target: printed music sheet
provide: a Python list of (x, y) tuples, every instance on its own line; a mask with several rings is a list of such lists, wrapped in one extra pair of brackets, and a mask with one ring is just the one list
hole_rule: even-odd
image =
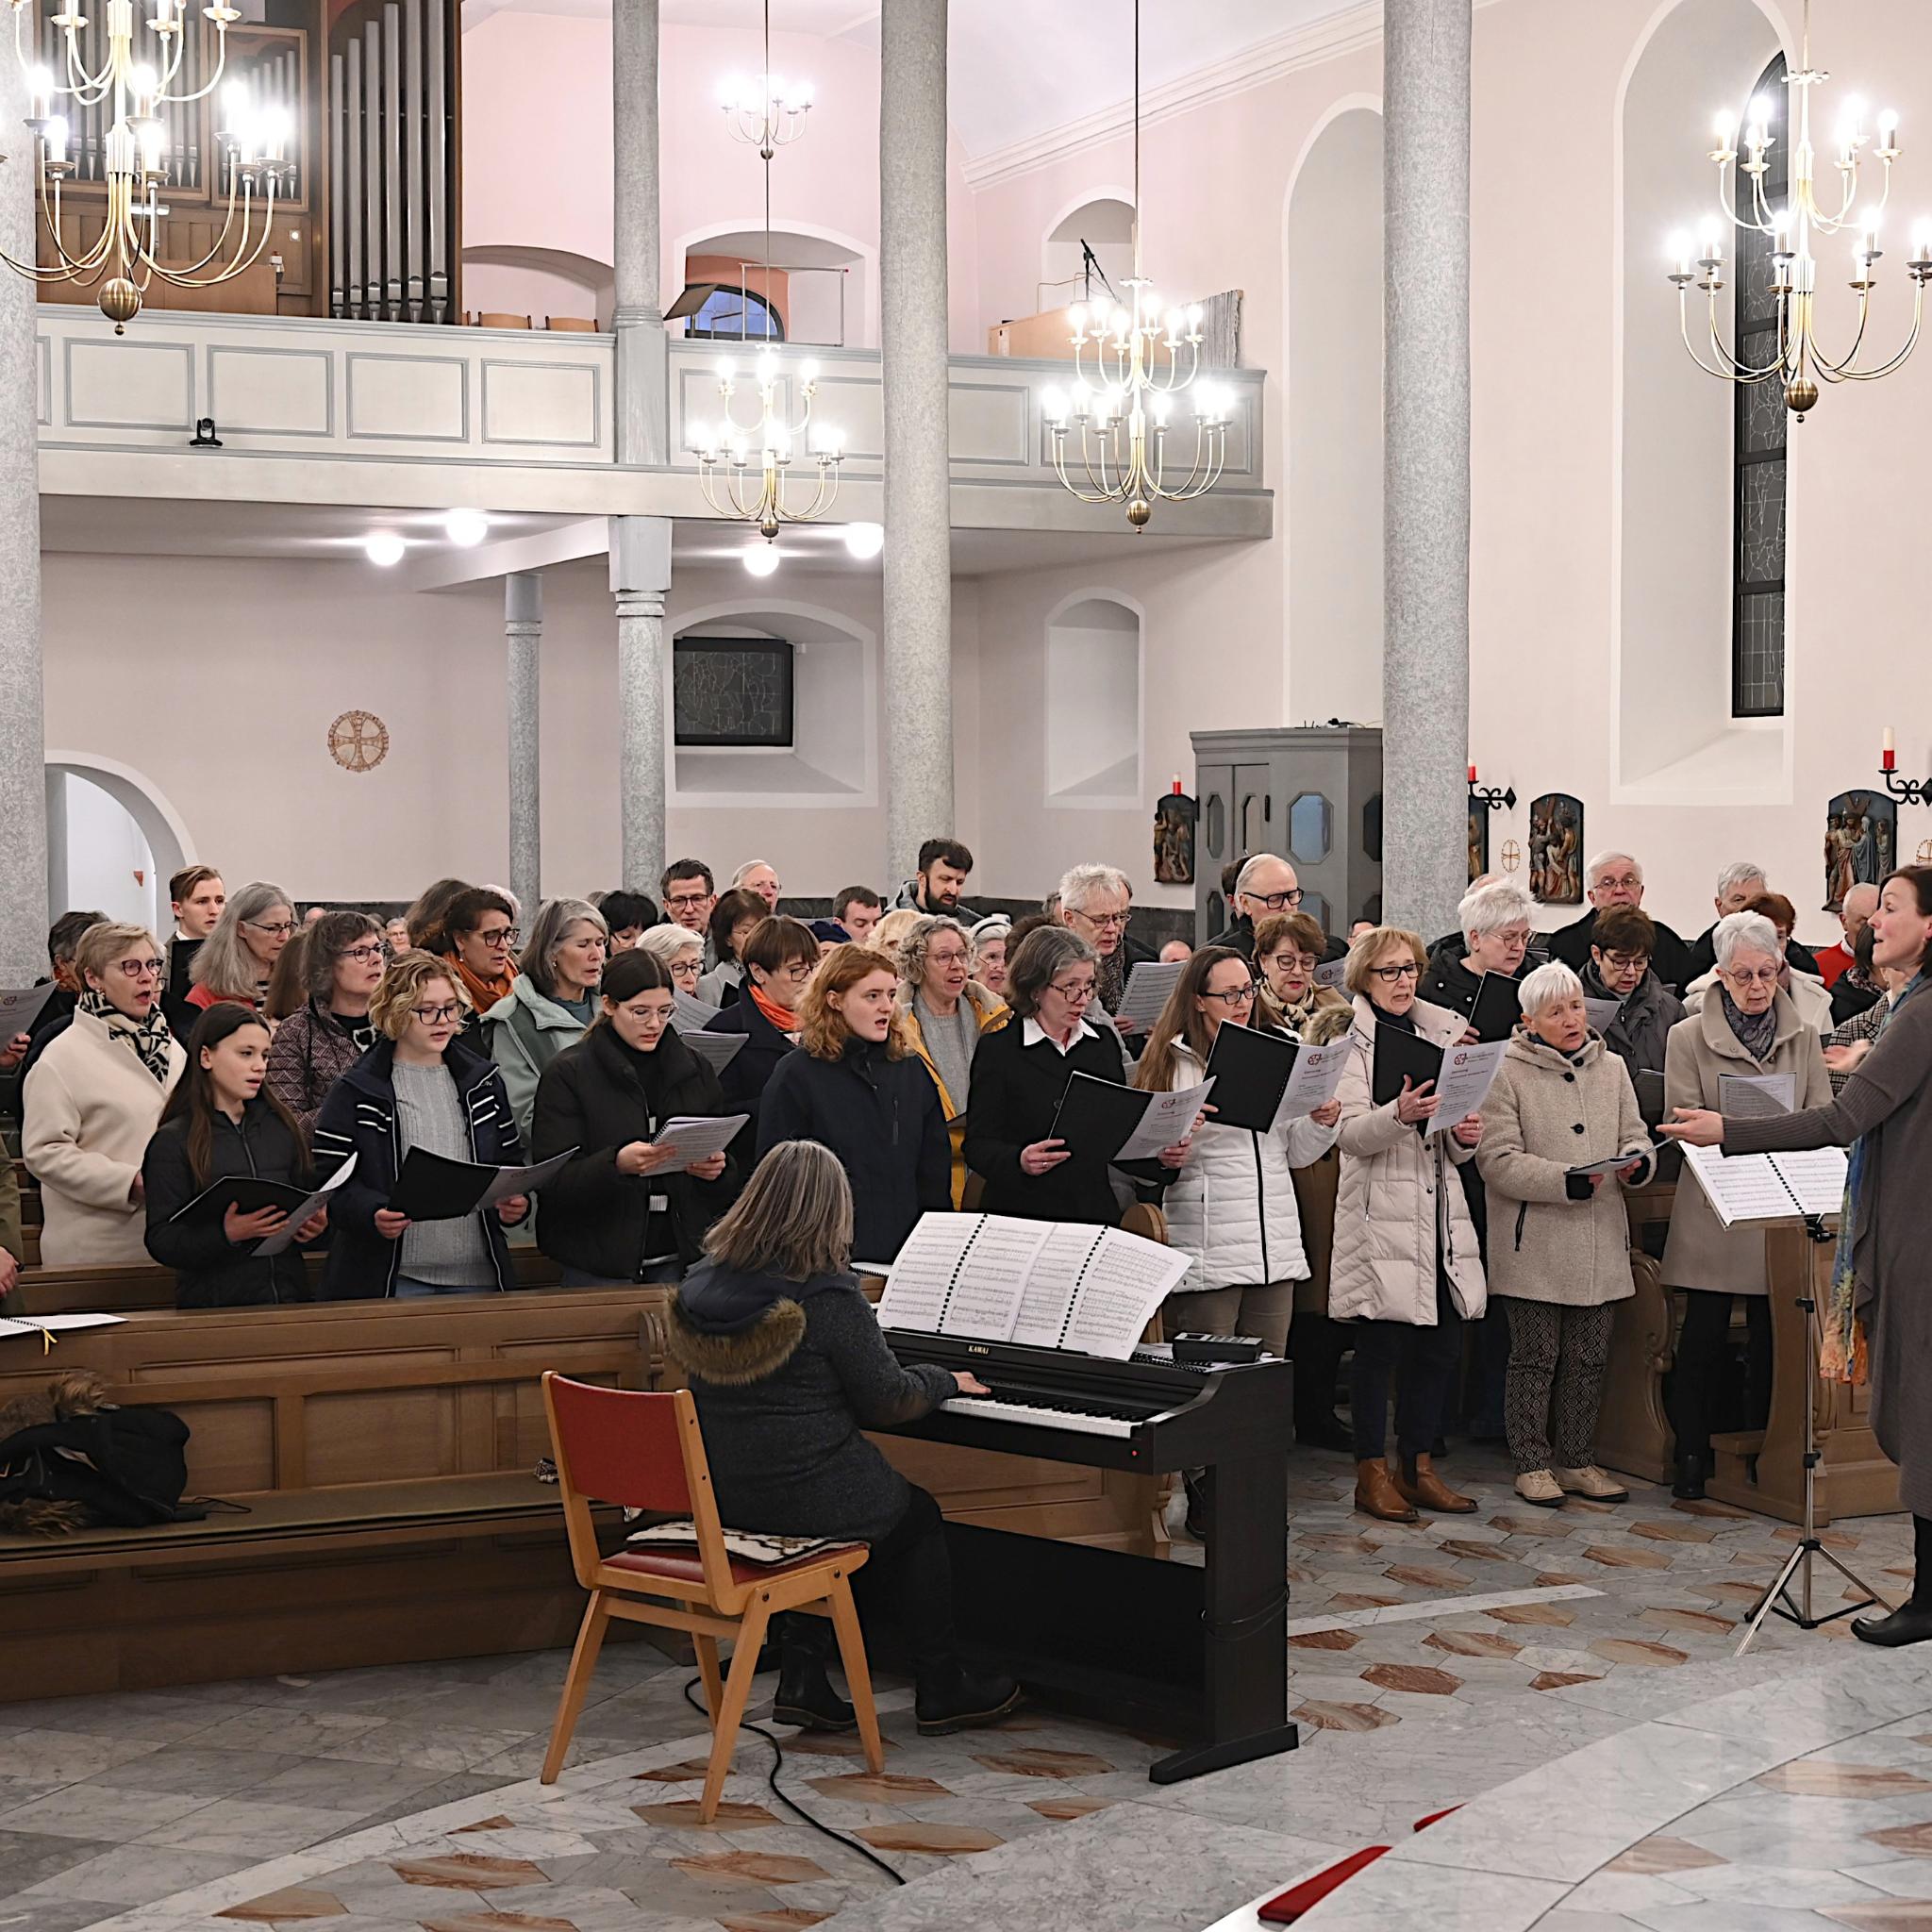
[(1060, 1345), (1120, 1360), (1127, 1359), (1157, 1309), (1191, 1266), (1188, 1255), (1110, 1227), (1087, 1267)]
[(1451, 1046), (1445, 1050), (1436, 1091), (1441, 1099), (1438, 1112), (1427, 1121), (1425, 1133), (1432, 1135), (1451, 1129), (1465, 1117), (1480, 1109), (1507, 1048), (1507, 1041)]
[(985, 1340), (1010, 1340), (1031, 1267), (1053, 1224), (1010, 1217), (987, 1215), (974, 1218), (980, 1223), (962, 1257), (941, 1324), (941, 1333)]
[(1010, 1339), (1017, 1343), (1051, 1348), (1059, 1346), (1082, 1274), (1108, 1230), (1098, 1225), (1067, 1223), (1050, 1224), (1046, 1241), (1034, 1257)]
[(1115, 1016), (1117, 1023), (1152, 1030), (1185, 967), (1185, 962), (1139, 960), (1131, 966)]
[(876, 1312), (882, 1325), (937, 1334), (951, 1288), (982, 1216), (928, 1212), (922, 1217), (892, 1263)]

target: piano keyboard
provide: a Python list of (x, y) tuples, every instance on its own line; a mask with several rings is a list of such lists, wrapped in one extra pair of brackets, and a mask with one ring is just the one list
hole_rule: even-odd
[(1121, 1416), (1078, 1408), (1037, 1406), (997, 1397), (957, 1395), (938, 1405), (944, 1411), (1059, 1430), (1126, 1439), (1133, 1434), (1138, 1423)]

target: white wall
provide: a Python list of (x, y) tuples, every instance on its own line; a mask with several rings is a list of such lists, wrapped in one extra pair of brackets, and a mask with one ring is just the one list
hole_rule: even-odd
[(67, 864), (64, 893), (57, 891), (50, 894), (60, 902), (54, 911), (75, 908), (99, 909), (115, 921), (151, 925), (161, 909), (161, 892), (157, 890), (154, 857), (138, 824), (125, 807), (95, 785), (70, 773), (61, 781)]

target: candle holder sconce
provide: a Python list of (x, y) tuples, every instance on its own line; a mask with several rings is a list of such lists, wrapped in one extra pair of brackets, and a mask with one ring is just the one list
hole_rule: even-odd
[(1469, 786), (1470, 804), (1485, 806), (1491, 810), (1505, 808), (1513, 810), (1517, 803), (1517, 797), (1512, 786), (1506, 789), (1478, 787), (1472, 779)]

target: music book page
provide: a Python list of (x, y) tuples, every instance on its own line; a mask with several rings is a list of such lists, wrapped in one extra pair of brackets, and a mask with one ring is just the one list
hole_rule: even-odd
[(1449, 1130), (1466, 1116), (1480, 1109), (1507, 1049), (1507, 1041), (1452, 1046), (1444, 1050), (1441, 1071), (1436, 1089), (1441, 1103), (1436, 1114), (1427, 1121), (1425, 1133), (1431, 1135)]
[(1335, 1097), (1352, 1048), (1346, 1039), (1324, 1045), (1301, 1044), (1276, 1118), (1276, 1123), (1307, 1115)]
[(680, 1028), (678, 1038), (700, 1058), (708, 1063), (714, 1073), (721, 1072), (745, 1045), (748, 1036), (742, 1033), (713, 1033), (701, 1029), (685, 1030)]
[(1615, 1022), (1621, 1010), (1621, 1002), (1613, 998), (1596, 998), (1586, 996), (1584, 1002), (1589, 1025), (1600, 1035), (1605, 1034)]
[(1778, 1152), (1766, 1157), (1792, 1194), (1802, 1211), (1808, 1215), (1836, 1216), (1842, 1211), (1848, 1177), (1848, 1153), (1842, 1148), (1832, 1146), (1814, 1150)]
[(674, 992), (674, 1022), (680, 1032), (701, 1030), (723, 1010), (677, 988)]
[(48, 1000), (58, 988), (50, 980), (43, 984), (25, 989), (0, 991), (0, 1046), (22, 1033), (27, 1032)]
[(750, 1116), (741, 1113), (713, 1117), (676, 1117), (661, 1124), (655, 1137), (655, 1145), (674, 1146), (683, 1158), (679, 1166), (686, 1168), (727, 1148), (740, 1130), (748, 1123)]
[(1051, 1348), (1059, 1346), (1082, 1273), (1108, 1231), (1104, 1226), (1070, 1223), (1049, 1224), (1046, 1240), (1033, 1260), (1010, 1339), (1017, 1343)]
[(1117, 1228), (1107, 1228), (1098, 1249), (1090, 1259), (1067, 1323), (1061, 1345), (1118, 1360), (1126, 1360), (1164, 1299), (1189, 1270), (1189, 1256)]
[(1166, 962), (1141, 960), (1131, 966), (1115, 1016), (1116, 1022), (1149, 1030), (1155, 1025), (1186, 964), (1180, 961)]
[(1795, 1104), (1795, 1074), (1783, 1073), (1754, 1076), (1720, 1074), (1718, 1111), (1739, 1118), (1762, 1118), (1794, 1111)]
[(1005, 1341), (1010, 1339), (1033, 1261), (1046, 1239), (1052, 1224), (985, 1214), (974, 1218), (979, 1224), (962, 1256), (941, 1320), (940, 1332), (976, 1339)]
[(1836, 1215), (1841, 1208), (1848, 1163), (1844, 1151), (1835, 1148), (1793, 1154), (1724, 1156), (1720, 1149), (1684, 1145), (1685, 1169), (1695, 1175), (1723, 1224), (1729, 1227), (1740, 1222), (1797, 1219), (1805, 1215)]
[(297, 1231), (328, 1199), (329, 1194), (349, 1178), (355, 1170), (358, 1156), (353, 1152), (326, 1182), (317, 1189), (289, 1215), (283, 1226), (258, 1241), (254, 1250), (256, 1257), (272, 1257), (284, 1251), (295, 1239)]
[(1211, 1077), (1200, 1085), (1173, 1092), (1158, 1092), (1147, 1094), (1148, 1105), (1141, 1122), (1112, 1158), (1117, 1161), (1149, 1158), (1187, 1138), (1203, 1106), (1208, 1102), (1217, 1082)]
[(929, 1211), (923, 1215), (892, 1263), (876, 1310), (881, 1325), (937, 1334), (948, 1297), (962, 1258), (983, 1216)]

